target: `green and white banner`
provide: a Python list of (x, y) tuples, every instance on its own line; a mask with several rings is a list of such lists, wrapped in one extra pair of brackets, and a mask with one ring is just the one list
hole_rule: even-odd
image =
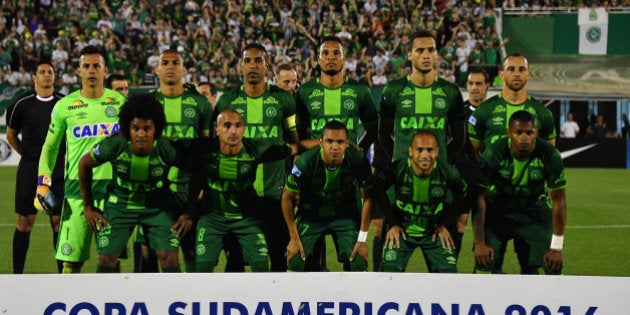
[(579, 39), (579, 54), (598, 55), (607, 55), (608, 21), (608, 12), (602, 7), (598, 7), (596, 8), (582, 8), (578, 10)]

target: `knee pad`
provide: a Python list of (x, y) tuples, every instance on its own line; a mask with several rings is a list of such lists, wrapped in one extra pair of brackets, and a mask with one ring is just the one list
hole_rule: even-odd
[(355, 260), (350, 261), (350, 267), (351, 271), (367, 271), (367, 264), (363, 257), (356, 255), (354, 259)]
[(300, 272), (304, 271), (306, 262), (302, 260), (298, 252), (291, 260), (290, 260), (287, 266), (288, 271), (295, 271)]
[(253, 262), (250, 262), (251, 270), (253, 272), (268, 272), (269, 270), (269, 263), (266, 261), (257, 261)]

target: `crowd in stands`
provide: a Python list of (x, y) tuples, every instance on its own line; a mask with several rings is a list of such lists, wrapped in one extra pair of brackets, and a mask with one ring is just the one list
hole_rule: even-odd
[[(78, 64), (78, 52), (86, 45), (103, 45), (107, 51), (109, 72), (126, 75), (131, 86), (155, 83), (154, 71), (160, 52), (170, 47), (183, 53), (188, 71), (187, 80), (192, 83), (208, 81), (223, 89), (235, 86), (241, 82), (238, 67), (239, 53), (246, 43), (261, 42), (271, 55), (271, 65), (290, 61), (297, 70), (300, 83), (318, 76), (316, 47), (320, 38), (333, 34), (343, 39), (347, 55), (346, 68), (348, 77), (376, 86), (383, 86), (389, 81), (411, 73), (410, 65), (406, 59), (410, 34), (419, 29), (429, 29), (436, 35), (440, 57), (437, 66), (439, 75), (463, 87), (469, 67), (484, 67), (494, 77), (500, 57), (498, 49), (509, 40), (499, 41), (495, 29), (494, 7), (504, 5), (541, 5), (541, 0), (507, 0), (503, 4), (492, 0), (437, 0), (429, 1), (405, 0), (325, 1), (307, 0), (176, 0), (166, 1), (144, 0), (85, 1), (71, 0), (19, 0), (2, 2), (0, 21), (0, 82), (14, 86), (30, 85), (29, 69), (41, 59), (51, 60), (58, 71), (59, 84), (66, 93), (77, 88), (79, 81), (73, 66)], [(562, 3), (551, 2), (547, 5), (558, 5)]]

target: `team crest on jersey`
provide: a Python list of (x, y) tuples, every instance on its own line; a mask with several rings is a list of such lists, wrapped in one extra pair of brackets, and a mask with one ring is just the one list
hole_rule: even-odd
[(444, 190), (442, 187), (435, 187), (431, 189), (431, 196), (434, 197), (438, 198), (444, 196), (445, 191)]
[(401, 102), (401, 108), (410, 108), (412, 107), (413, 101), (409, 100), (410, 99), (406, 99)]
[(441, 98), (437, 98), (434, 103), (434, 106), (439, 109), (444, 109), (446, 107), (446, 103), (444, 99)]
[(409, 87), (406, 87), (401, 91), (400, 96), (404, 96), (415, 95), (415, 94), (414, 90)]
[(73, 251), (73, 249), (71, 245), (67, 243), (63, 243), (61, 247), (61, 253), (64, 255), (70, 255)]
[(190, 108), (186, 108), (184, 111), (184, 116), (187, 118), (194, 118), (196, 115), (196, 113), (194, 109)]
[(244, 164), (246, 165), (242, 165), (240, 169), (240, 174), (246, 174), (250, 169), (250, 165)]
[(352, 110), (355, 109), (355, 104), (354, 102), (350, 100), (346, 100), (343, 104), (344, 109), (348, 110)]
[(276, 108), (274, 107), (268, 107), (265, 111), (266, 116), (269, 117), (276, 117), (278, 113)]
[(206, 253), (206, 248), (205, 246), (200, 244), (196, 247), (196, 251), (197, 255), (202, 255)]
[(443, 96), (445, 97), (446, 95), (442, 88), (437, 88), (436, 90), (432, 91), (433, 96), (434, 95)]
[(350, 97), (357, 98), (358, 96), (353, 89), (347, 89), (341, 93), (342, 96), (346, 96)]
[(88, 104), (84, 102), (83, 101), (83, 100), (78, 99), (74, 101), (73, 101), (70, 106), (67, 107), (68, 110), (73, 110), (88, 107)]
[(530, 172), (530, 175), (529, 175), (532, 180), (538, 180), (542, 179), (542, 172), (539, 170), (535, 169)]
[(321, 109), (322, 103), (319, 101), (315, 101), (311, 103), (310, 106), (313, 110), (317, 110)]
[(154, 177), (159, 177), (163, 175), (164, 173), (164, 169), (161, 167), (157, 167), (152, 169), (152, 174)]
[(102, 106), (106, 106), (117, 105), (120, 103), (118, 101), (110, 97), (106, 97), (101, 104)]
[(319, 90), (320, 89), (316, 89), (311, 92), (312, 93), (308, 96), (309, 100), (311, 98), (320, 97), (324, 95), (323, 91)]
[(108, 117), (115, 117), (117, 116), (117, 112), (116, 108), (112, 106), (107, 106), (105, 110), (105, 115)]

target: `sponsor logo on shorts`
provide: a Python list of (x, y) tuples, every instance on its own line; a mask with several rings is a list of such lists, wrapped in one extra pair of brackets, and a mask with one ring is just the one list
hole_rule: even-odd
[(390, 261), (392, 261), (396, 259), (397, 257), (396, 252), (391, 250), (387, 250), (385, 254), (385, 260)]
[(206, 253), (206, 247), (203, 245), (198, 245), (196, 248), (196, 254), (198, 255), (202, 255)]
[(70, 255), (73, 251), (71, 244), (65, 243), (61, 245), (61, 253), (64, 255)]
[(98, 238), (98, 243), (99, 247), (105, 247), (109, 245), (109, 238), (106, 236), (102, 236)]

